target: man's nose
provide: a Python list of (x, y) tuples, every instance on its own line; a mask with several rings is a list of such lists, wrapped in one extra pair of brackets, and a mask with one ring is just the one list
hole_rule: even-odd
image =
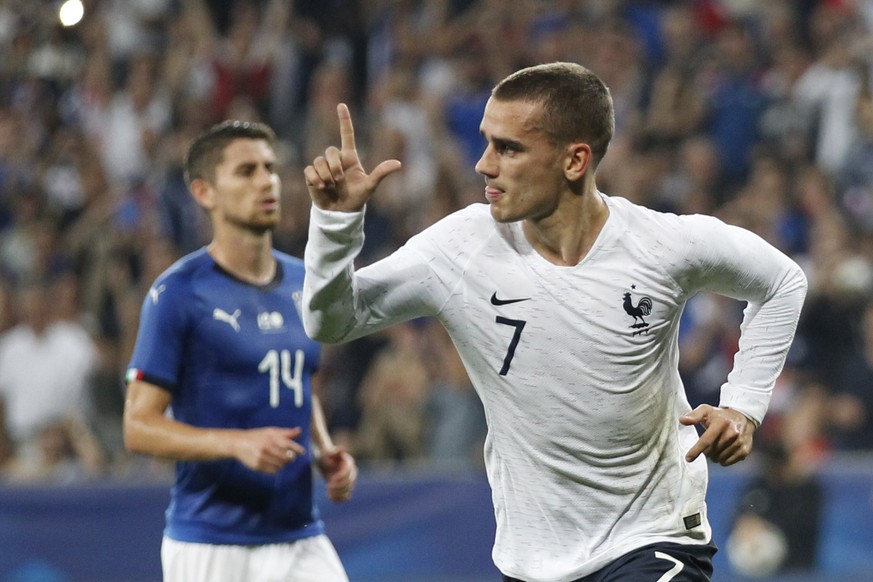
[(275, 174), (266, 167), (259, 167), (256, 174), (256, 182), (259, 187), (271, 187), (272, 185)]
[(492, 177), (496, 175), (496, 166), (494, 163), (493, 151), (490, 145), (485, 148), (485, 149), (475, 166), (475, 171), (484, 176)]

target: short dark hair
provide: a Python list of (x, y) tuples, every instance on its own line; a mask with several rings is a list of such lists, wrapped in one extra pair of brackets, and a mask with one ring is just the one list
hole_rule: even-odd
[(203, 179), (213, 183), (215, 176), (215, 168), (222, 162), (224, 150), (231, 141), (238, 139), (250, 139), (267, 141), (271, 146), (275, 146), (276, 136), (273, 130), (264, 123), (234, 120), (226, 120), (211, 127), (195, 139), (189, 147), (186, 154), (184, 163), (186, 184), (190, 187), (192, 180)]
[(542, 104), (543, 112), (541, 121), (543, 130), (554, 143), (562, 145), (581, 139), (591, 146), (594, 168), (605, 155), (615, 129), (613, 101), (609, 90), (600, 78), (584, 66), (568, 62), (555, 62), (528, 67), (515, 72), (498, 83), (492, 91), (492, 98), (502, 101), (522, 100)]

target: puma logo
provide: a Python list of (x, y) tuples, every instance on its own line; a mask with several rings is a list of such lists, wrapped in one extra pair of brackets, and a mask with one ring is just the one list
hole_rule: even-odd
[(219, 308), (215, 308), (213, 312), (213, 318), (218, 321), (222, 321), (228, 323), (236, 332), (240, 332), (240, 326), (237, 320), (241, 313), (241, 309), (236, 309), (233, 314), (229, 314), (225, 311)]

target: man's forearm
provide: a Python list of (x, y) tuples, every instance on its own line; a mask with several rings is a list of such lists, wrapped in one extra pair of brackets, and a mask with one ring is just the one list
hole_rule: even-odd
[(363, 246), (363, 213), (342, 213), (322, 211), (313, 205), (311, 213), (309, 237), (304, 256), (306, 271), (303, 292), (301, 311), (305, 329), (311, 338), (327, 343), (341, 342), (351, 330), (355, 317), (353, 277), (354, 260)]

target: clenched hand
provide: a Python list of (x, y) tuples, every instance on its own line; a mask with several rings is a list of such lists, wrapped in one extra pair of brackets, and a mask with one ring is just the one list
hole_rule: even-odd
[(341, 447), (338, 447), (322, 453), (318, 465), (326, 481), (328, 498), (334, 501), (346, 501), (350, 498), (356, 482), (358, 472), (354, 458)]

